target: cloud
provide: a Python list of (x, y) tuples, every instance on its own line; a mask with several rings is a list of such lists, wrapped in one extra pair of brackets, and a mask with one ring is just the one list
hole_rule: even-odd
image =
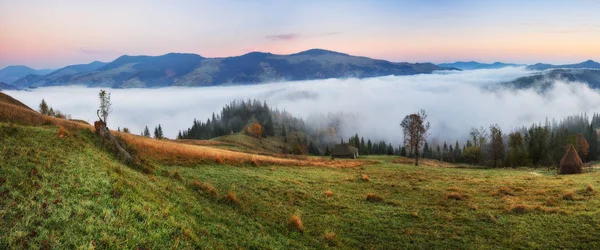
[(325, 33), (316, 34), (310, 35), (303, 35), (299, 33), (291, 33), (274, 35), (266, 36), (265, 38), (272, 41), (290, 41), (300, 39), (304, 37), (323, 37), (332, 36), (340, 34), (340, 32), (327, 32)]
[[(507, 132), (513, 129), (544, 121), (546, 117), (560, 119), (572, 114), (600, 112), (600, 93), (580, 83), (555, 82), (553, 89), (542, 95), (533, 90), (521, 90), (517, 91), (501, 89), (494, 91), (484, 90), (483, 86), (512, 80), (533, 73), (522, 68), (513, 67), (494, 70), (479, 70), (456, 72), (444, 72), (407, 76), (391, 76), (363, 79), (334, 79), (223, 87), (140, 89), (110, 89), (114, 111), (107, 120), (110, 128), (126, 127), (139, 134), (146, 124), (151, 130), (160, 123), (167, 137), (174, 138), (178, 131), (190, 127), (194, 118), (205, 120), (214, 113), (218, 114), (224, 105), (235, 99), (255, 98), (266, 101), (272, 107), (286, 110), (297, 116), (306, 118), (314, 114), (333, 112), (354, 113), (355, 119), (340, 131), (345, 137), (358, 133), (366, 138), (390, 141), (396, 145), (402, 142), (400, 122), (407, 114), (423, 109), (428, 113), (432, 128), (431, 140), (461, 140), (462, 145), (470, 128), (498, 124)], [(8, 93), (31, 107), (36, 107), (43, 97), (52, 107), (92, 123), (96, 119), (95, 112), (98, 106), (97, 95), (99, 89), (78, 87), (51, 87), (34, 89), (30, 92), (21, 92), (8, 91)]]
[(83, 48), (79, 48), (79, 50), (81, 53), (94, 55), (119, 55), (124, 53), (114, 50), (102, 49), (87, 47), (81, 47)]
[(272, 41), (280, 41), (282, 40), (287, 41), (299, 39), (300, 35), (296, 33), (288, 33), (286, 34), (282, 34), (266, 36), (265, 38)]

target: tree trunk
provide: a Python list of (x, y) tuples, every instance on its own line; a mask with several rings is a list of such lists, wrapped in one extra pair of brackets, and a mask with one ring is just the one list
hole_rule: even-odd
[(134, 162), (133, 158), (119, 143), (115, 137), (111, 134), (110, 130), (106, 127), (106, 123), (99, 121), (95, 121), (94, 125), (96, 132), (102, 139), (105, 143), (111, 147), (116, 150), (117, 155), (122, 162), (126, 164), (130, 164)]
[(417, 147), (415, 147), (415, 166), (419, 166), (419, 151)]

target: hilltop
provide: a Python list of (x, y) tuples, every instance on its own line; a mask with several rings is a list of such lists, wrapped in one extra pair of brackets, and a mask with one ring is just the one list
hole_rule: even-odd
[(353, 77), (360, 78), (394, 75), (428, 74), (436, 70), (449, 70), (430, 63), (398, 63), (345, 54), (337, 52), (319, 49), (314, 49), (298, 53), (286, 55), (281, 55), (259, 52), (252, 52), (241, 56), (221, 58), (207, 58), (194, 54), (171, 53), (160, 56), (136, 56), (124, 55), (109, 63), (94, 62), (90, 64), (70, 66), (57, 70), (50, 74), (44, 76), (38, 75), (29, 75), (10, 83), (20, 88), (54, 86), (79, 85), (94, 87), (133, 88), (147, 88), (177, 86), (206, 86), (252, 84), (276, 81), (290, 81)]

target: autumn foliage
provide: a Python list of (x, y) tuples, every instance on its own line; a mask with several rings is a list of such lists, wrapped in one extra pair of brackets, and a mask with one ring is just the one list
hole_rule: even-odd
[(261, 125), (257, 123), (255, 123), (251, 126), (250, 130), (252, 134), (258, 138), (260, 138), (263, 132), (263, 129)]

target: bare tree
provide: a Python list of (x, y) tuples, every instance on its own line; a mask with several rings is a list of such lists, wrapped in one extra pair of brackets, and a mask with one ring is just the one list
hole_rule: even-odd
[(427, 115), (424, 110), (421, 110), (417, 113), (411, 114), (406, 116), (403, 120), (400, 125), (403, 129), (404, 139), (404, 144), (415, 157), (415, 166), (419, 166), (419, 151), (420, 147), (422, 147), (426, 140), (430, 126), (430, 122), (425, 122)]
[(105, 123), (107, 123), (107, 117), (112, 111), (110, 99), (110, 93), (109, 93), (104, 90), (100, 90), (99, 96), (100, 102), (100, 108), (97, 112), (99, 117), (99, 119), (101, 115), (103, 119), (100, 120)]

